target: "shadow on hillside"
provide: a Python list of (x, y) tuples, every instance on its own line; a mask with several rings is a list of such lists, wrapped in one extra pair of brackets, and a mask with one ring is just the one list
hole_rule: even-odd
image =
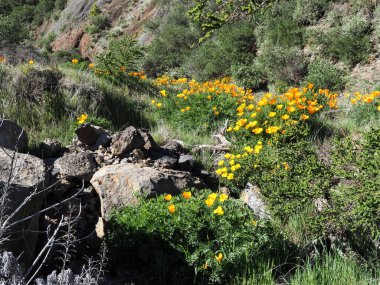
[(110, 250), (109, 275), (112, 276), (110, 283), (115, 285), (124, 284), (135, 284), (139, 285), (152, 284), (207, 284), (201, 281), (200, 275), (195, 277), (194, 268), (189, 266), (186, 262), (184, 255), (175, 249), (166, 241), (162, 239), (159, 235), (153, 234), (149, 234), (143, 231), (135, 231), (125, 236), (125, 240), (120, 240), (117, 246)]

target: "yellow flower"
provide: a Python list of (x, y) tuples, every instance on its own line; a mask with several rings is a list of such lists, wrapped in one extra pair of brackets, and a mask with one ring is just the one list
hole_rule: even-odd
[(170, 201), (172, 199), (172, 195), (170, 194), (168, 194), (164, 196), (164, 198), (166, 201)]
[(279, 104), (281, 105), (277, 105), (276, 108), (280, 110), (281, 109), (283, 108), (283, 105)]
[(293, 106), (290, 106), (286, 108), (289, 113), (291, 113), (295, 111), (297, 109)]
[(268, 127), (266, 130), (266, 133), (271, 134), (272, 134), (276, 133), (279, 129), (279, 127), (275, 126), (270, 126), (272, 127)]
[(215, 200), (216, 199), (211, 199), (209, 198), (205, 200), (205, 204), (209, 207), (210, 207), (214, 204)]
[(289, 170), (290, 168), (289, 164), (287, 162), (283, 162), (282, 165), (283, 165), (285, 170)]
[(185, 199), (190, 199), (192, 195), (193, 194), (189, 191), (185, 192), (182, 193), (182, 194)]
[(310, 117), (308, 115), (302, 114), (300, 118), (303, 120), (306, 120)]
[(223, 258), (223, 254), (221, 253), (220, 253), (216, 256), (215, 257), (219, 264), (221, 262)]
[(93, 69), (95, 67), (94, 63), (90, 63), (88, 67), (91, 69)]
[(207, 262), (203, 265), (203, 269), (206, 270), (208, 269), (208, 263)]
[(263, 129), (264, 128), (256, 128), (251, 131), (255, 134), (259, 134), (262, 133)]
[(158, 103), (156, 106), (158, 107), (156, 108), (161, 108), (162, 107), (162, 103)]
[(191, 107), (189, 106), (185, 107), (186, 110), (189, 111)]
[(221, 206), (219, 206), (214, 210), (214, 214), (221, 215), (225, 214), (224, 213), (224, 212)]
[(227, 177), (228, 180), (233, 180), (234, 178), (234, 174), (233, 173), (229, 173)]
[(184, 109), (179, 110), (183, 113), (187, 110)]
[(280, 117), (284, 120), (290, 119), (288, 118), (291, 117), (287, 114), (284, 114), (284, 115)]
[(167, 97), (167, 95), (166, 90), (161, 90), (160, 93), (163, 97)]
[(79, 60), (77, 59), (73, 59), (71, 60), (72, 64), (76, 65), (77, 63), (78, 65)]
[(251, 114), (251, 118), (253, 118), (257, 116), (257, 113), (255, 112)]
[(276, 116), (276, 112), (270, 112), (268, 115), (268, 117), (272, 118)]
[(82, 124), (87, 120), (88, 116), (87, 114), (82, 114), (81, 116), (77, 118), (77, 122), (78, 124)]
[(151, 104), (155, 104), (157, 102), (155, 100), (151, 100)]
[(223, 202), (228, 199), (228, 195), (224, 194), (221, 194), (219, 199), (221, 203), (222, 202)]
[(29, 65), (33, 65), (34, 63), (34, 61), (33, 60), (29, 60), (28, 63)]
[(208, 200), (209, 199), (215, 200), (217, 198), (217, 194), (216, 193), (212, 193), (208, 196)]
[(224, 164), (224, 160), (220, 160), (218, 163), (218, 166), (223, 166)]
[(230, 155), (232, 154), (229, 153), (225, 154), (224, 158), (225, 157), (227, 159), (228, 159), (232, 156)]
[(380, 111), (380, 104), (377, 108), (378, 111)]
[(257, 221), (256, 220), (252, 220), (251, 224), (252, 222), (252, 225), (256, 226), (257, 225)]
[(208, 96), (207, 97), (208, 100), (212, 100), (212, 98), (210, 95)]
[(175, 205), (174, 204), (170, 204), (168, 207), (168, 209), (170, 213), (174, 213), (175, 211)]

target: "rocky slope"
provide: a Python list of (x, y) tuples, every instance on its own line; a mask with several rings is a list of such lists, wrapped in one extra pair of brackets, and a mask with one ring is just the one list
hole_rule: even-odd
[[(68, 0), (66, 7), (60, 14), (58, 18), (53, 18), (47, 21), (41, 26), (36, 34), (37, 39), (41, 38), (45, 35), (53, 34), (56, 38), (51, 45), (53, 51), (65, 51), (79, 49), (83, 57), (91, 57), (95, 54), (103, 49), (107, 44), (107, 39), (111, 36), (129, 35), (137, 38), (140, 43), (145, 44), (149, 43), (152, 39), (152, 35), (144, 28), (144, 24), (148, 21), (157, 17), (162, 17), (165, 12), (157, 6), (156, 2), (151, 0), (136, 0), (132, 1), (120, 0), (116, 0), (112, 1), (108, 0)], [(89, 17), (90, 10), (93, 5), (97, 5), (101, 10), (102, 15), (106, 16), (107, 26), (101, 33), (91, 34), (86, 30), (90, 26)]]

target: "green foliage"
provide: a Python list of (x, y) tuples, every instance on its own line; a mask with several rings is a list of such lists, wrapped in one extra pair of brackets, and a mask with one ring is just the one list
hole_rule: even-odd
[(306, 77), (305, 76), (305, 81), (314, 84), (316, 89), (322, 89), (327, 88), (333, 91), (338, 91), (343, 90), (346, 82), (346, 72), (335, 65), (331, 62), (323, 59), (318, 60), (314, 61), (308, 66), (308, 73)]
[(370, 39), (370, 32), (371, 24), (369, 18), (359, 14), (357, 15), (349, 15), (345, 17), (332, 18), (333, 25), (331, 28), (325, 29), (315, 33), (315, 31), (308, 35), (308, 41), (318, 45), (322, 45), (322, 53), (326, 56), (334, 58), (336, 60), (342, 61), (351, 66), (354, 66), (361, 62), (366, 62), (372, 50), (372, 45)]
[(89, 12), (89, 16), (91, 24), (87, 29), (88, 32), (92, 34), (98, 33), (105, 29), (107, 26), (108, 22), (107, 17), (103, 15), (101, 9), (95, 3), (91, 8)]
[(205, 38), (209, 37), (214, 31), (220, 28), (227, 23), (231, 23), (239, 19), (248, 19), (256, 15), (264, 13), (271, 5), (273, 1), (269, 0), (261, 1), (256, 0), (240, 1), (233, 0), (225, 1), (218, 1), (214, 2), (202, 0), (194, 0), (194, 5), (188, 12), (188, 14), (193, 21), (200, 24)]
[(219, 30), (212, 39), (209, 40), (198, 47), (187, 60), (185, 65), (190, 71), (195, 78), (204, 81), (231, 75), (231, 67), (241, 64), (246, 64), (252, 62), (256, 51), (256, 41), (253, 32), (253, 27), (252, 22), (239, 22), (239, 24), (226, 25)]
[(122, 38), (116, 39), (110, 41), (108, 50), (98, 56), (96, 60), (97, 74), (115, 83), (124, 83), (130, 87), (136, 84), (136, 78), (128, 75), (131, 72), (137, 71), (139, 68), (140, 62), (143, 55), (143, 49), (138, 45), (136, 41), (126, 37)]
[(232, 69), (232, 77), (235, 82), (239, 85), (248, 88), (253, 89), (251, 90), (262, 89), (266, 86), (267, 82), (266, 78), (264, 74), (260, 68), (255, 63), (251, 65), (241, 65), (233, 66)]
[[(238, 201), (229, 199), (221, 203), (218, 196), (212, 206), (208, 207), (205, 202), (210, 192), (194, 193), (192, 197), (187, 200), (182, 197), (175, 197), (168, 203), (162, 195), (155, 199), (141, 200), (139, 206), (122, 209), (114, 213), (110, 223), (109, 242), (119, 257), (125, 262), (136, 265), (143, 264), (148, 267), (146, 280), (153, 278), (159, 284), (166, 284), (179, 281), (183, 284), (206, 280), (212, 283), (223, 283), (236, 276), (241, 274), (248, 265), (252, 270), (260, 266), (260, 261), (270, 252), (282, 244), (281, 238), (266, 221), (257, 221), (252, 212), (244, 207)], [(218, 215), (213, 212), (219, 205), (224, 210), (224, 215)], [(171, 213), (167, 210), (170, 204), (175, 205), (175, 212)], [(221, 254), (223, 255), (219, 263), (215, 257)], [(175, 273), (170, 269), (176, 267)]]
[(47, 54), (51, 53), (52, 52), (52, 48), (51, 43), (56, 39), (56, 35), (53, 33), (49, 33), (46, 37), (42, 38), (38, 43), (38, 44), (41, 48), (42, 49), (42, 53)]
[(147, 74), (154, 76), (165, 73), (174, 68), (177, 68), (183, 65), (190, 54), (192, 49), (197, 46), (197, 40), (199, 33), (196, 27), (193, 26), (186, 17), (185, 12), (185, 6), (181, 5), (175, 5), (172, 9), (164, 24), (162, 24), (157, 34), (155, 39), (147, 51), (148, 52), (143, 67)]
[(25, 26), (19, 24), (21, 23), (16, 20), (18, 19), (8, 16), (0, 16), (0, 43), (19, 43), (26, 39), (29, 35), (28, 31)]
[(306, 73), (307, 63), (306, 59), (303, 54), (302, 50), (297, 47), (294, 47), (286, 49), (281, 46), (263, 46), (258, 56), (258, 63), (261, 69), (270, 82), (283, 82), (289, 84), (299, 83), (302, 79)]
[(371, 235), (374, 239), (374, 243), (380, 239), (380, 174), (380, 130), (374, 129), (366, 133), (361, 141), (353, 141), (349, 138), (344, 140), (337, 140), (335, 148), (332, 154), (333, 162), (332, 170), (339, 179), (339, 183), (336, 190), (332, 192), (332, 199), (334, 199), (335, 209), (331, 210), (338, 220), (341, 230), (351, 232), (353, 235), (367, 233)]
[(318, 256), (314, 259), (308, 259), (304, 265), (298, 267), (294, 275), (289, 278), (290, 279), (288, 284), (296, 285), (300, 284), (321, 285), (338, 285), (342, 284), (377, 285), (380, 274), (379, 270), (376, 272), (372, 272), (369, 269), (359, 265), (355, 260), (339, 256), (338, 252), (331, 253), (328, 253)]

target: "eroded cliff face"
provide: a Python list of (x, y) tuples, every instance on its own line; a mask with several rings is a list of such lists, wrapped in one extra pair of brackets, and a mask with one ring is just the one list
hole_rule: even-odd
[[(146, 22), (163, 16), (164, 11), (157, 6), (154, 0), (68, 0), (66, 7), (60, 14), (59, 17), (54, 17), (43, 24), (37, 32), (37, 39), (47, 35), (52, 34), (56, 36), (55, 40), (51, 44), (53, 51), (58, 51), (79, 50), (83, 57), (91, 58), (106, 47), (110, 37), (128, 35), (135, 38), (143, 45), (149, 44), (152, 40), (153, 36), (143, 27)], [(88, 33), (87, 30), (90, 24), (89, 14), (91, 7), (95, 4), (98, 6), (107, 20), (107, 27), (99, 33), (95, 34)]]

